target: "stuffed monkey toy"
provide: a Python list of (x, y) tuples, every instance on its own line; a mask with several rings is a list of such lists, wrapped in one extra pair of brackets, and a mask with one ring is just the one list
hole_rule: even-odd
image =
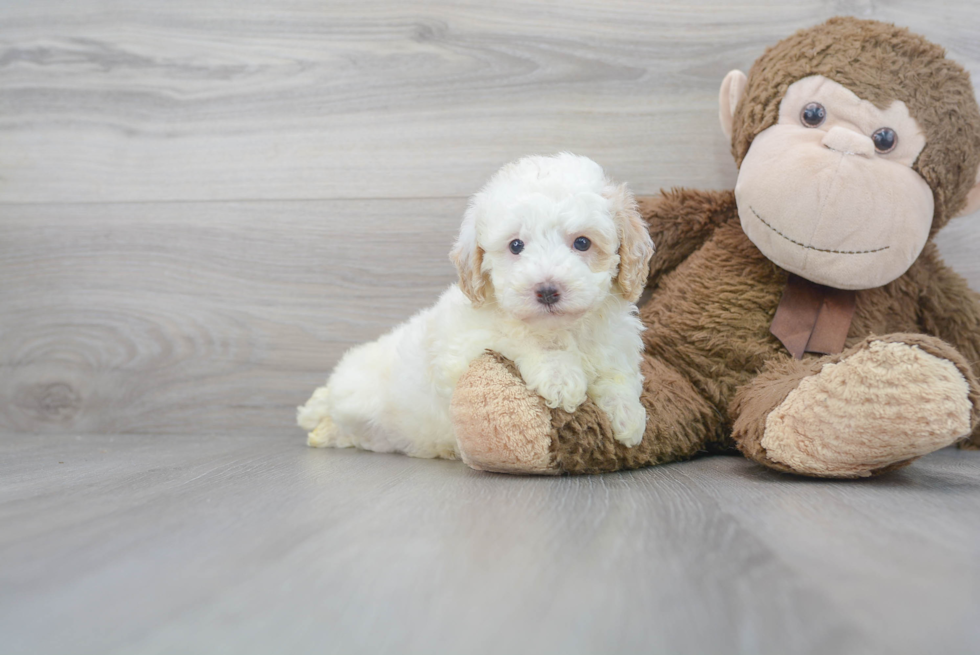
[(613, 439), (607, 417), (589, 399), (573, 413), (550, 408), (526, 388), (513, 365), (493, 352), (473, 362), (453, 396), (453, 419), (461, 458), (474, 469), (535, 474), (591, 473), (643, 467), (734, 448), (765, 467), (806, 476), (852, 478), (875, 475), (907, 465), (920, 456), (958, 442), (961, 447), (980, 448), (980, 296), (943, 263), (931, 238), (954, 216), (980, 208), (980, 111), (967, 73), (934, 44), (891, 24), (837, 17), (821, 25), (801, 31), (768, 49), (746, 75), (733, 70), (720, 87), (720, 118), (739, 169), (735, 191), (673, 190), (639, 202), (657, 248), (647, 284), (649, 298), (639, 311), (645, 325), (642, 400), (649, 418), (641, 444), (629, 448)]

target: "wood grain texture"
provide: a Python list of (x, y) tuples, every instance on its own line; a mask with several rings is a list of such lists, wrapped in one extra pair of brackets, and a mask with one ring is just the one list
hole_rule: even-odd
[(944, 450), (885, 477), (857, 483), (784, 478), (740, 458), (718, 457), (623, 474), (578, 478), (527, 478), (479, 473), (457, 462), (427, 461), (365, 452), (307, 449), (293, 439), (277, 437), (19, 436), (0, 441), (0, 632), (5, 654), (74, 653), (451, 653), (968, 653), (980, 648), (976, 619), (980, 604), (980, 453)]
[(502, 163), (525, 154), (569, 150), (592, 157), (645, 193), (675, 185), (714, 188), (731, 187), (735, 171), (717, 120), (717, 88), (728, 69), (746, 68), (771, 44), (796, 30), (843, 12), (897, 22), (934, 38), (975, 75), (980, 71), (980, 9), (974, 0), (923, 3), (917, 0), (758, 2), (576, 0), (569, 2), (383, 1), (300, 0), (271, 4), (257, 0), (144, 0), (137, 3), (42, 1), (6, 3), (0, 11), (0, 86), (3, 90), (0, 140), (0, 202), (298, 199), (468, 196)]
[(0, 265), (5, 283), (0, 289), (4, 318), (0, 331), (0, 399), (0, 430), (163, 433), (233, 433), (289, 429), (294, 423), (295, 406), (305, 401), (347, 347), (375, 337), (435, 300), (457, 275), (447, 256), (466, 202), (452, 200), (291, 202), (226, 204), (9, 205), (0, 226)]

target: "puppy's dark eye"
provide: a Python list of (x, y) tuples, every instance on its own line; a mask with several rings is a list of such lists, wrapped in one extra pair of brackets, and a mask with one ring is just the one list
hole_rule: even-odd
[(801, 113), (801, 122), (808, 127), (816, 127), (823, 123), (826, 117), (826, 109), (820, 104), (815, 102), (811, 102), (804, 107)]
[(516, 255), (520, 253), (524, 248), (524, 243), (519, 239), (512, 240), (509, 245), (509, 248), (512, 253)]
[(876, 149), (879, 153), (884, 154), (889, 152), (894, 149), (897, 144), (898, 137), (894, 130), (890, 128), (882, 128), (873, 133), (872, 138)]
[(586, 251), (590, 248), (591, 242), (588, 238), (584, 237), (578, 237), (573, 243), (573, 247), (577, 250), (582, 251)]

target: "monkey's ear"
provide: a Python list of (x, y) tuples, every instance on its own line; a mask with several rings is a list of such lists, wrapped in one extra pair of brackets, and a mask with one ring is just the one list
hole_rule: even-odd
[(731, 142), (734, 115), (738, 104), (744, 94), (747, 82), (747, 76), (739, 70), (732, 70), (727, 74), (722, 83), (719, 94), (719, 116), (722, 129), (727, 139)]
[(607, 189), (606, 195), (611, 200), (613, 217), (616, 224), (620, 244), (618, 253), (620, 260), (616, 281), (626, 299), (632, 303), (637, 302), (641, 296), (649, 276), (650, 261), (655, 251), (654, 245), (645, 222), (639, 213), (635, 199), (625, 184)]
[(461, 290), (470, 300), (474, 307), (478, 307), (486, 301), (492, 287), (489, 277), (482, 270), (484, 250), (478, 246), (476, 223), (476, 208), (472, 202), (465, 215), (458, 238), (450, 254), (450, 258), (456, 267), (459, 275), (458, 284)]
[(968, 215), (980, 210), (980, 171), (978, 171), (977, 181), (973, 188), (968, 193), (965, 207), (956, 215), (961, 216)]

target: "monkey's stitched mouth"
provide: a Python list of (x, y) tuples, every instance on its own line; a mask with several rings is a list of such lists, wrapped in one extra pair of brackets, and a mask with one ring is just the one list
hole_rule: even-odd
[(855, 251), (850, 251), (826, 249), (819, 248), (801, 243), (789, 237), (771, 225), (764, 219), (762, 218), (754, 208), (750, 206), (752, 212), (761, 223), (784, 239), (794, 244), (803, 248), (821, 252), (836, 254), (867, 254), (879, 252), (890, 248), (890, 246), (886, 246), (875, 249)]

